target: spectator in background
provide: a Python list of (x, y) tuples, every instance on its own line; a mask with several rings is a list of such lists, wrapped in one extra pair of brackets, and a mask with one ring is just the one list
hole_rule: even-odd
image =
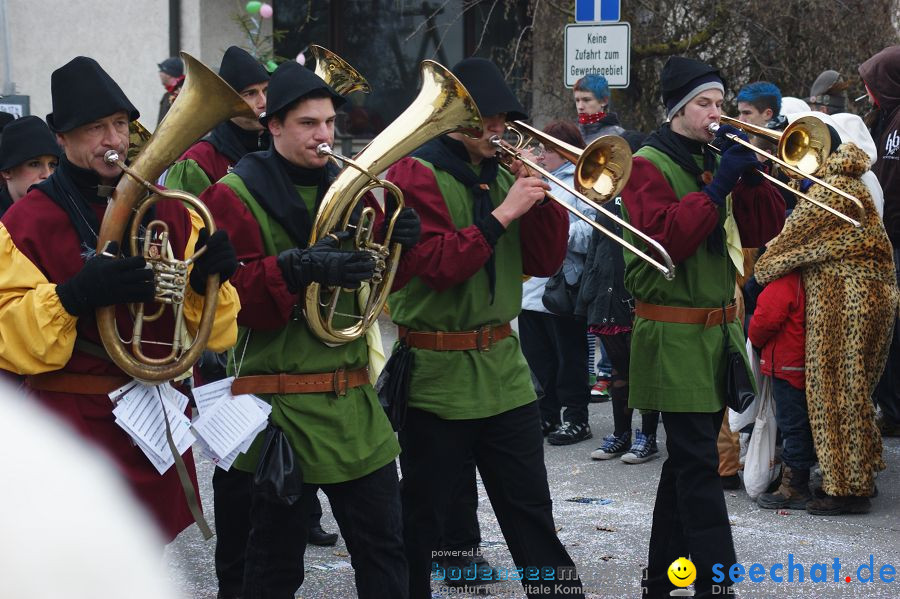
[(840, 73), (834, 70), (824, 70), (816, 79), (811, 87), (808, 102), (812, 110), (832, 115), (838, 113), (845, 112), (848, 100), (846, 91), (849, 86)]
[(780, 114), (782, 97), (780, 90), (776, 85), (765, 81), (759, 81), (744, 86), (739, 92), (736, 98), (739, 114), (739, 119), (745, 122), (763, 127), (771, 120)]
[[(588, 422), (589, 385), (584, 375), (584, 366), (588, 355), (585, 320), (572, 314), (553, 314), (542, 302), (547, 278), (533, 277), (523, 283), (522, 311), (519, 315), (519, 327), (522, 349), (531, 370), (537, 378), (544, 393), (540, 401), (543, 433), (551, 445), (567, 445), (593, 437)], [(573, 288), (580, 284), (592, 229), (588, 223), (569, 213), (568, 249), (561, 269), (567, 286)], [(545, 147), (537, 161), (554, 175), (569, 185), (573, 185), (575, 166), (549, 147)], [(585, 147), (577, 126), (567, 121), (554, 121), (544, 128), (544, 133), (579, 148)], [(597, 212), (551, 181), (551, 194), (593, 219)]]
[(23, 197), (30, 186), (46, 179), (53, 173), (58, 164), (61, 151), (54, 135), (44, 121), (36, 116), (26, 116), (12, 122), (4, 128), (4, 134), (0, 141), (0, 216), (17, 201)]
[(157, 124), (162, 121), (180, 91), (185, 78), (183, 60), (179, 57), (171, 57), (158, 64), (160, 82), (166, 90), (160, 101), (160, 107)]
[[(895, 273), (900, 280), (900, 44), (884, 49), (859, 66), (859, 73), (865, 83), (873, 108), (867, 119), (877, 150), (877, 159), (872, 168), (884, 192), (883, 221), (893, 248)], [(887, 365), (874, 395), (881, 410), (879, 428), (884, 436), (900, 436), (900, 325), (896, 321)]]
[(755, 311), (750, 321), (749, 338), (754, 347), (758, 349), (761, 373), (772, 377), (776, 419), (783, 441), (782, 459), (784, 466), (780, 487), (774, 492), (760, 494), (756, 504), (765, 509), (804, 509), (811, 497), (809, 489), (810, 470), (816, 460), (806, 401), (805, 384), (805, 295), (800, 271), (792, 271), (768, 284), (758, 298)]
[(621, 135), (625, 130), (620, 124), (616, 113), (606, 113), (608, 108), (610, 92), (606, 78), (600, 75), (589, 74), (577, 81), (573, 89), (573, 94), (577, 112), (579, 128), (586, 145), (601, 135)]

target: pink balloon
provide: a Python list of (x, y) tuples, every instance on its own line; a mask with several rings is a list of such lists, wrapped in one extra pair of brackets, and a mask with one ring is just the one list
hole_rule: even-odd
[(267, 19), (271, 18), (273, 15), (273, 7), (267, 3), (263, 3), (259, 10), (259, 13), (262, 18)]
[(306, 59), (305, 60), (305, 56), (302, 52), (297, 55), (295, 61), (301, 65), (305, 65)]

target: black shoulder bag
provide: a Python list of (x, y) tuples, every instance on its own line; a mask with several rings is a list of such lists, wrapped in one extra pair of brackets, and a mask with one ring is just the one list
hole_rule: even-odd
[(270, 422), (266, 429), (262, 448), (253, 481), (255, 485), (263, 487), (266, 493), (276, 498), (286, 505), (293, 505), (302, 495), (303, 477), (300, 467), (290, 443), (281, 428)]
[(726, 375), (725, 390), (725, 399), (727, 407), (738, 413), (743, 413), (755, 399), (755, 391), (746, 369), (744, 358), (739, 351), (732, 348), (727, 331), (727, 323), (725, 307), (723, 303), (722, 310), (723, 314), (721, 327), (723, 332)]

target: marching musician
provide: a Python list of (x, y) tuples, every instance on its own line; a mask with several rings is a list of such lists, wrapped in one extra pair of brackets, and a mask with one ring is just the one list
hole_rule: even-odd
[(34, 116), (25, 116), (12, 122), (3, 129), (4, 134), (0, 139), (0, 201), (0, 217), (15, 202), (23, 197), (31, 185), (47, 179), (57, 167), (61, 151), (54, 135), (41, 118)]
[(410, 566), (410, 598), (430, 598), (431, 551), (437, 547), (452, 494), (446, 492), (447, 481), (459, 481), (466, 461), (474, 458), (517, 568), (533, 567), (565, 577), (551, 585), (524, 583), (530, 598), (558, 591), (567, 597), (584, 595), (572, 561), (556, 535), (544, 462), (541, 419), (529, 370), (510, 322), (521, 311), (522, 275), (549, 276), (558, 269), (566, 253), (568, 218), (560, 206), (545, 200), (546, 184), (536, 177), (516, 176), (500, 169), (490, 137), (503, 134), (506, 121), (527, 118), (496, 65), (482, 58), (468, 58), (452, 70), (473, 97), (484, 119), (484, 134), (476, 140), (455, 132), (431, 141), (390, 168), (387, 178), (402, 189), (405, 201), (422, 215), (422, 240), (402, 255), (390, 303), (392, 319), (400, 326), (400, 343), (411, 351), (414, 359), (409, 381), (409, 404), (405, 425), (400, 434), (405, 549)]
[[(263, 122), (273, 139), (269, 151), (247, 154), (232, 171), (201, 196), (221, 226), (233, 236), (241, 264), (233, 279), (244, 306), (238, 317), (241, 332), (228, 372), (237, 376), (231, 391), (256, 394), (272, 404), (271, 422), (287, 440), (304, 482), (299, 499), (290, 505), (255, 481), (252, 490), (251, 531), (247, 548), (243, 598), (291, 599), (304, 579), (303, 557), (307, 540), (307, 522), (318, 485), (326, 494), (352, 559), (359, 598), (407, 597), (407, 567), (402, 545), (399, 487), (395, 462), (400, 447), (368, 376), (368, 351), (365, 337), (339, 346), (327, 346), (312, 333), (301, 310), (307, 285), (311, 283), (354, 289), (374, 275), (375, 263), (368, 251), (341, 249), (339, 236), (329, 236), (307, 247), (317, 209), (335, 174), (327, 159), (316, 151), (321, 143), (333, 144), (335, 111), (345, 100), (309, 69), (292, 61), (281, 64), (271, 77)], [(407, 209), (397, 219), (393, 239), (408, 247), (418, 240), (419, 221), (414, 211)], [(249, 473), (257, 470), (264, 433), (234, 466)], [(337, 312), (359, 314), (354, 294), (343, 294)]]
[[(707, 127), (719, 120), (725, 87), (717, 68), (691, 58), (671, 57), (661, 72), (661, 88), (668, 121), (657, 129), (634, 156), (631, 175), (623, 192), (623, 214), (630, 223), (662, 244), (677, 265), (675, 279), (669, 282), (647, 263), (626, 250), (625, 283), (636, 304), (631, 351), (629, 407), (662, 411), (669, 457), (663, 465), (653, 516), (646, 584), (649, 597), (667, 597), (672, 587), (665, 573), (674, 560), (689, 555), (697, 572), (697, 597), (709, 597), (712, 589), (711, 570), (714, 563), (735, 563), (735, 554), (719, 472), (716, 441), (723, 418), (725, 377), (725, 330), (730, 348), (744, 350), (742, 327), (736, 320), (735, 291), (736, 265), (742, 263), (741, 246), (758, 247), (778, 233), (784, 221), (784, 203), (778, 191), (753, 170), (759, 165), (754, 152), (734, 142), (728, 143), (719, 163), (706, 145), (714, 139)], [(642, 242), (626, 231), (625, 238), (641, 247)], [(737, 131), (724, 125), (721, 131)], [(727, 580), (719, 586), (727, 592)]]
[[(258, 120), (247, 117), (235, 117), (221, 123), (207, 136), (190, 147), (166, 173), (165, 187), (183, 190), (198, 196), (208, 187), (226, 175), (234, 165), (247, 153), (265, 149), (266, 139), (263, 126)], [(236, 46), (231, 46), (226, 51), (220, 64), (219, 75), (246, 101), (257, 117), (265, 111), (269, 74), (261, 64), (246, 51)]]
[[(121, 330), (132, 325), (124, 303), (152, 302), (155, 294), (152, 270), (146, 268), (143, 256), (115, 258), (115, 246), (97, 255), (98, 232), (110, 194), (122, 174), (118, 166), (105, 163), (104, 154), (111, 149), (124, 156), (128, 148), (129, 122), (139, 117), (136, 109), (111, 77), (93, 59), (80, 56), (51, 73), (52, 113), (46, 117), (63, 150), (58, 169), (8, 210), (0, 223), (0, 368), (24, 375), (34, 397), (102, 448), (116, 462), (139, 499), (153, 514), (168, 541), (194, 521), (174, 467), (162, 475), (116, 423), (108, 393), (131, 380), (110, 359), (102, 347), (94, 314), (98, 307), (116, 305)], [(169, 224), (171, 248), (183, 260), (205, 245), (206, 250), (194, 265), (184, 302), (184, 317), (192, 334), (200, 321), (207, 277), (217, 273), (223, 282), (208, 346), (220, 352), (234, 344), (239, 298), (227, 279), (237, 266), (233, 249), (224, 231), (209, 236), (200, 219), (178, 202), (158, 202), (153, 217)], [(174, 327), (172, 312), (167, 310), (158, 321), (144, 324), (143, 335), (147, 341), (169, 341)], [(192, 455), (189, 451), (183, 456), (197, 493)], [(164, 352), (148, 347), (145, 351), (153, 358)]]

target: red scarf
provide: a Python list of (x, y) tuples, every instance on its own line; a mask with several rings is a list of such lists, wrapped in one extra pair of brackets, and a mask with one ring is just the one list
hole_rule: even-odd
[(603, 112), (593, 113), (595, 114), (578, 113), (578, 122), (583, 125), (588, 124), (595, 124), (607, 116), (607, 113)]
[(175, 78), (174, 83), (165, 85), (165, 89), (170, 93), (175, 93), (176, 89), (178, 89), (185, 79), (185, 75)]

